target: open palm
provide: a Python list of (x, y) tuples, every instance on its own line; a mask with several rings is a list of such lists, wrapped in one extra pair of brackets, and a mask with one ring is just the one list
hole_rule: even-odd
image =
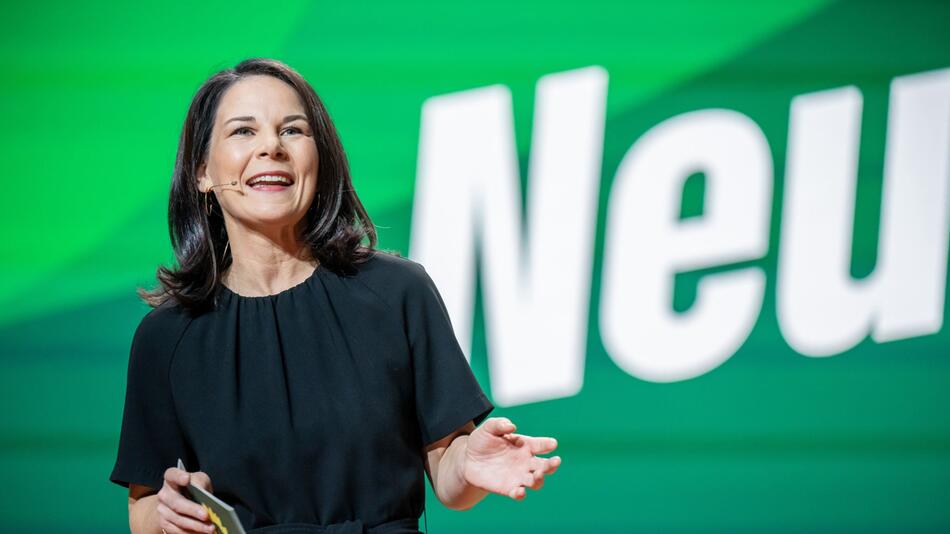
[(557, 447), (557, 440), (549, 437), (533, 437), (514, 433), (515, 425), (507, 418), (490, 418), (472, 432), (468, 437), (463, 476), (469, 484), (497, 494), (505, 495), (519, 501), (525, 497), (527, 488), (540, 489), (543, 484), (545, 476), (556, 471), (561, 462), (560, 457), (543, 458), (535, 455), (550, 453)]

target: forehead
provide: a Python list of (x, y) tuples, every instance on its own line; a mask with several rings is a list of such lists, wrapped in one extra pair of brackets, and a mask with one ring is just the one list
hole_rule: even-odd
[(305, 114), (303, 103), (293, 87), (279, 79), (270, 76), (254, 75), (236, 82), (223, 94), (217, 110), (217, 118), (226, 120), (231, 117), (239, 115), (252, 115), (259, 121), (273, 119), (278, 119), (293, 113)]

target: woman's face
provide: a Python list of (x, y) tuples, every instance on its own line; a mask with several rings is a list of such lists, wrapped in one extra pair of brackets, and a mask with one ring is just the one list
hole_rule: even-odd
[[(215, 184), (226, 184), (212, 189), (222, 207), (229, 232), (235, 223), (270, 234), (293, 230), (309, 209), (316, 190), (319, 155), (303, 104), (293, 87), (276, 78), (263, 75), (254, 75), (233, 84), (223, 95), (218, 107), (211, 137), (208, 159), (199, 169), (199, 190), (205, 192)], [(260, 175), (284, 175), (291, 181), (291, 185), (281, 185), (270, 182), (254, 185)], [(238, 185), (229, 185), (236, 180)]]

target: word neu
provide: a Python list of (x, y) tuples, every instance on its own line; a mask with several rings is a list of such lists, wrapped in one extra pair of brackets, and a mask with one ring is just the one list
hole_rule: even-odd
[[(537, 85), (527, 191), (526, 224), (522, 224), (519, 172), (509, 89), (498, 85), (431, 98), (423, 105), (410, 257), (424, 264), (442, 293), (461, 344), (469, 355), (474, 302), (476, 238), (481, 247), (489, 368), (494, 397), (503, 406), (574, 395), (583, 382), (598, 192), (600, 187), (607, 72), (597, 66), (544, 76)], [(805, 356), (830, 356), (850, 349), (866, 337), (883, 342), (939, 332), (942, 325), (950, 228), (950, 68), (895, 78), (890, 89), (878, 258), (873, 274), (856, 281), (849, 274), (862, 103), (862, 93), (853, 86), (796, 96), (791, 103), (777, 274), (777, 317), (786, 343)], [(653, 127), (632, 145), (618, 167), (609, 198), (599, 319), (600, 333), (610, 357), (627, 373), (656, 383), (683, 380), (709, 372), (732, 356), (748, 337), (762, 309), (766, 273), (758, 266), (741, 266), (701, 277), (693, 306), (681, 314), (672, 310), (674, 275), (682, 272), (760, 259), (768, 252), (774, 167), (766, 136), (751, 118), (727, 109), (706, 109), (675, 116)], [(702, 216), (679, 219), (684, 181), (697, 171), (705, 174), (705, 203)]]

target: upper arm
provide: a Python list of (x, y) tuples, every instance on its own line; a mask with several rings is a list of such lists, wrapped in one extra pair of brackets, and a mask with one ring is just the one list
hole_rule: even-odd
[(457, 437), (470, 434), (475, 428), (474, 421), (470, 421), (455, 431), (443, 438), (425, 447), (425, 468), (431, 484), (435, 487), (435, 482), (438, 476), (438, 468), (443, 455), (450, 445)]
[(413, 379), (414, 402), (423, 445), (434, 445), (472, 420), (478, 425), (494, 407), (478, 383), (455, 335), (447, 309), (434, 282), (421, 265), (415, 263), (413, 268), (407, 271), (408, 278), (402, 304)]
[(133, 337), (129, 357), (124, 405), (115, 464), (109, 477), (110, 481), (129, 488), (132, 483), (159, 488), (163, 485), (162, 473), (180, 457), (190, 462), (194, 455), (178, 417), (178, 413), (172, 392), (171, 363), (178, 343), (187, 327), (189, 319), (167, 309), (157, 308), (143, 318)]

